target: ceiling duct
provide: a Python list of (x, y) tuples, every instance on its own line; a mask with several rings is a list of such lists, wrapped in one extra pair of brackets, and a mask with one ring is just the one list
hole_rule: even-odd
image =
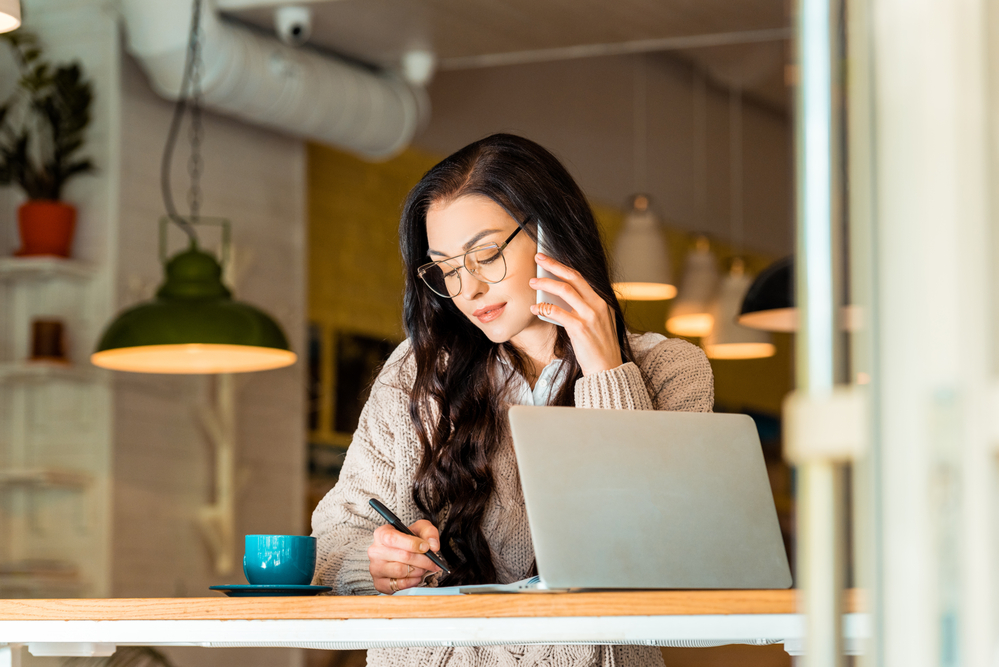
[[(202, 40), (202, 88), (204, 105), (217, 111), (307, 139), (329, 144), (368, 158), (388, 158), (406, 148), (430, 110), (425, 90), (410, 85), (393, 74), (375, 72), (309, 49), (296, 48), (220, 20), (213, 3), (206, 3), (201, 20)], [(191, 0), (121, 0), (121, 10), (127, 33), (127, 51), (137, 58), (157, 94), (172, 100), (179, 95), (187, 50), (192, 8)]]

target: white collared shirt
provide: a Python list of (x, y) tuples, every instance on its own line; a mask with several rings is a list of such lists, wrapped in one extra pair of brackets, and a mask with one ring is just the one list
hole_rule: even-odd
[(561, 359), (555, 359), (545, 366), (538, 378), (532, 391), (526, 379), (520, 374), (515, 372), (509, 362), (501, 357), (501, 361), (513, 376), (510, 382), (511, 392), (511, 403), (521, 405), (547, 406), (551, 397), (558, 392), (564, 381), (564, 375), (563, 370), (566, 363)]

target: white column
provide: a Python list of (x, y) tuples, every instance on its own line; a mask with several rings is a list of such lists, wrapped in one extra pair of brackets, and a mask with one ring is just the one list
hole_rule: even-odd
[(879, 324), (874, 341), (874, 404), (878, 417), (875, 443), (882, 464), (874, 485), (880, 494), (876, 554), (881, 603), (873, 621), (881, 646), (881, 665), (990, 665), (994, 644), (994, 489), (995, 461), (990, 449), (988, 398), (994, 369), (995, 225), (990, 220), (994, 131), (988, 122), (996, 107), (989, 94), (988, 28), (990, 3), (985, 0), (870, 0), (873, 52), (875, 285)]
[[(797, 233), (796, 298), (801, 322), (796, 345), (796, 400), (822, 404), (831, 398), (836, 384), (842, 382), (842, 329), (838, 322), (841, 302), (840, 278), (842, 266), (838, 184), (839, 150), (834, 82), (839, 50), (836, 41), (838, 16), (836, 0), (802, 0), (798, 6), (798, 63), (800, 71), (796, 113), (797, 167)], [(790, 435), (785, 449), (797, 469), (797, 560), (796, 585), (799, 590), (799, 606), (806, 614), (803, 663), (805, 667), (837, 667), (843, 663), (842, 610), (844, 558), (842, 525), (844, 504), (842, 462), (826, 454), (810, 452)]]

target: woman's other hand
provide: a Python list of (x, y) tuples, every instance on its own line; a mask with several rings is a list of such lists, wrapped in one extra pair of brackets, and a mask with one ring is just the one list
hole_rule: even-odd
[(408, 527), (416, 536), (405, 535), (388, 525), (379, 526), (374, 532), (372, 545), (368, 548), (369, 570), (376, 590), (385, 594), (389, 594), (419, 585), (427, 573), (441, 571), (425, 554), (429, 550), (440, 551), (439, 530), (427, 520), (420, 520)]
[(552, 304), (544, 303), (532, 305), (531, 312), (536, 315), (543, 315), (563, 325), (570, 337), (577, 360), (584, 375), (612, 369), (621, 365), (621, 351), (617, 335), (615, 318), (611, 308), (592, 288), (578, 272), (539, 252), (535, 258), (538, 265), (562, 280), (535, 278), (530, 281), (531, 287), (561, 297), (574, 311), (570, 313)]

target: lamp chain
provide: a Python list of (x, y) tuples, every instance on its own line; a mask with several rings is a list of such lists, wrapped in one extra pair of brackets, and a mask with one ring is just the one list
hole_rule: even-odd
[(734, 85), (730, 90), (729, 108), (730, 142), (730, 218), (732, 241), (736, 254), (742, 254), (744, 242), (743, 175), (743, 132), (742, 91), (740, 87)]
[[(197, 236), (191, 221), (196, 221), (200, 214), (201, 198), (200, 179), (203, 167), (200, 151), (203, 135), (201, 116), (201, 47), (200, 24), (202, 0), (193, 0), (191, 26), (184, 72), (180, 91), (175, 106), (161, 163), (161, 190), (168, 217), (189, 237), (192, 247), (197, 246)], [(188, 163), (188, 172), (191, 182), (188, 197), (190, 220), (179, 215), (174, 204), (170, 181), (172, 158), (182, 119), (190, 103), (192, 119), (189, 136), (191, 144), (191, 156)], [(194, 92), (189, 94), (193, 82)]]
[(647, 79), (645, 54), (636, 54), (633, 78), (633, 141), (634, 179), (637, 192), (645, 193), (647, 189), (647, 146), (648, 140), (647, 117)]
[(697, 211), (697, 228), (703, 233), (708, 227), (708, 186), (707, 182), (708, 160), (707, 111), (708, 95), (706, 73), (699, 67), (694, 67), (694, 92), (692, 96), (693, 130), (694, 148), (693, 146), (695, 192)]
[(190, 106), (191, 121), (189, 130), (190, 152), (188, 163), (188, 172), (190, 179), (190, 185), (188, 195), (188, 201), (191, 222), (196, 224), (199, 218), (202, 196), (200, 180), (203, 169), (203, 162), (200, 151), (203, 137), (203, 131), (201, 111), (201, 82), (203, 63), (201, 56), (201, 39), (199, 23), (198, 19), (200, 15), (200, 0), (196, 0), (195, 16), (189, 48), (191, 97)]

